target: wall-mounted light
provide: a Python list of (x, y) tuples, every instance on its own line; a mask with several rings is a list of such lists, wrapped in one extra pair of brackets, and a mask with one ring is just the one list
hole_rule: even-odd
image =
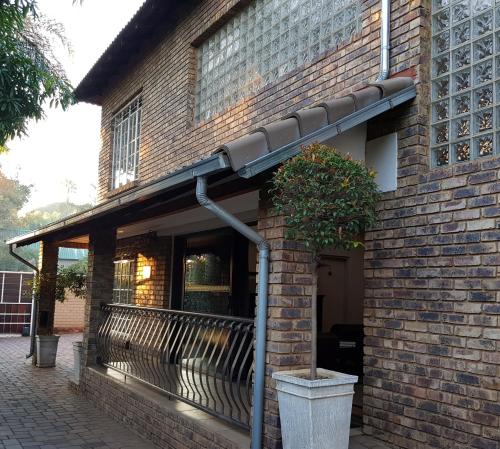
[(150, 265), (146, 265), (142, 267), (142, 278), (145, 279), (150, 279), (151, 277), (151, 272), (152, 268)]

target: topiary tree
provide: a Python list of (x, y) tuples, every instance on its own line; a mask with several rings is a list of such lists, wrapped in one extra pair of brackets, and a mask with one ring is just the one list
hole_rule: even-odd
[(286, 237), (290, 239), (301, 240), (310, 251), (312, 256), (312, 338), (310, 379), (315, 380), (317, 375), (317, 289), (319, 258), (321, 251), (327, 248), (344, 249), (356, 248), (362, 245), (361, 235), (365, 228), (372, 226), (376, 223), (376, 204), (380, 197), (375, 180), (375, 173), (365, 167), (362, 163), (352, 160), (350, 156), (342, 155), (329, 146), (315, 143), (303, 148), (300, 154), (284, 163), (275, 174), (271, 194), (275, 211), (284, 216), (288, 227)]

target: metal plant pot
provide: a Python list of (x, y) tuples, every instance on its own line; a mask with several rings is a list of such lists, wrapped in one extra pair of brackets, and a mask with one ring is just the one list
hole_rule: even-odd
[(36, 362), (36, 366), (44, 368), (47, 367), (53, 367), (55, 366), (59, 336), (52, 335), (48, 336), (40, 335), (36, 335), (36, 354), (37, 358)]
[(83, 352), (83, 342), (73, 342), (74, 367), (74, 382), (77, 384), (81, 383), (80, 382), (80, 378), (81, 360)]
[(358, 379), (357, 377), (333, 371), (318, 369), (318, 380), (307, 380), (308, 369), (293, 371), (277, 372), (273, 373), (277, 386), (283, 444), (283, 449), (348, 449), (349, 442), (350, 424), (354, 386)]

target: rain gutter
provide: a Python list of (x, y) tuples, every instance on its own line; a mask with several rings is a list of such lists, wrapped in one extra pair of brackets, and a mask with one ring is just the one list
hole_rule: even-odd
[[(35, 341), (37, 330), (37, 324), (38, 302), (37, 295), (33, 294), (32, 305), (32, 314), (31, 312), (32, 320), (30, 332), (30, 350), (26, 357), (27, 359), (33, 356), (35, 351)], [(35, 273), (35, 280), (39, 273), (39, 268), (32, 264), (27, 260), (22, 257), (18, 254), (14, 252), (15, 244), (10, 243), (9, 246), (9, 254), (15, 258), (22, 263), (26, 265), (32, 269)]]
[(266, 171), (287, 160), (299, 154), (302, 146), (311, 144), (315, 142), (323, 142), (359, 125), (368, 121), (368, 120), (405, 102), (416, 97), (416, 90), (415, 86), (410, 86), (394, 94), (380, 100), (343, 118), (316, 131), (286, 145), (272, 152), (258, 158), (248, 163), (238, 171), (238, 175), (247, 179)]
[(253, 408), (251, 432), (251, 449), (262, 449), (262, 437), (264, 406), (265, 366), (268, 291), (269, 271), (269, 254), (270, 248), (267, 240), (236, 217), (221, 207), (207, 196), (207, 183), (206, 176), (197, 176), (196, 197), (200, 205), (208, 210), (226, 224), (256, 244), (259, 254), (258, 289), (255, 334), (255, 373), (253, 395)]

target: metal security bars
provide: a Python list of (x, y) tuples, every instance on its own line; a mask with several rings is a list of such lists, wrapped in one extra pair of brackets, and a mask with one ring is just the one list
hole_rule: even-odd
[(113, 304), (103, 306), (104, 318), (99, 328), (97, 341), (99, 361), (103, 365), (155, 387), (174, 397), (249, 430), (251, 404), (253, 360), (254, 322), (250, 319), (194, 313), (163, 309), (157, 309)]
[(113, 302), (123, 304), (133, 304), (134, 300), (134, 278), (135, 276), (134, 261), (124, 259), (115, 261), (114, 273), (113, 296)]
[(112, 188), (117, 188), (135, 180), (138, 176), (139, 157), (140, 130), (142, 99), (140, 95), (132, 100), (113, 117), (113, 132), (112, 177)]

